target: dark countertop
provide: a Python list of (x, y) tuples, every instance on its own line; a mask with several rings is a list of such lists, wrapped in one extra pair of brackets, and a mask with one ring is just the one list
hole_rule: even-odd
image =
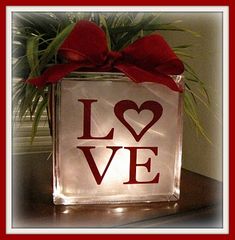
[(153, 228), (162, 227), (222, 227), (222, 183), (204, 176), (182, 169), (181, 182), (181, 196), (179, 201), (173, 202), (162, 202), (156, 203), (134, 204), (108, 205), (87, 205), (65, 206), (54, 206), (52, 199), (52, 159), (47, 160), (48, 154), (28, 154), (26, 155), (17, 155), (13, 156), (13, 218), (12, 226), (15, 228), (32, 227), (36, 228), (39, 227), (74, 227), (78, 228), (89, 227), (100, 227), (145, 228), (149, 227)]

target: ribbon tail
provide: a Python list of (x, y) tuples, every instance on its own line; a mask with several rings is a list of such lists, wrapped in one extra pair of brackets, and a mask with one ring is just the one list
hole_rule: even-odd
[(135, 82), (137, 83), (146, 82), (153, 82), (165, 85), (166, 86), (175, 91), (179, 92), (183, 92), (183, 89), (169, 76), (165, 74), (158, 72), (156, 74), (156, 70), (154, 73), (150, 71), (146, 71), (134, 65), (128, 64), (117, 64), (116, 63), (115, 68), (122, 72)]
[(75, 63), (63, 64), (59, 64), (52, 66), (45, 70), (41, 76), (33, 78), (27, 80), (27, 82), (36, 86), (39, 88), (43, 88), (47, 83), (57, 83), (57, 82), (68, 74), (80, 67), (82, 67), (83, 66), (79, 63), (73, 62)]

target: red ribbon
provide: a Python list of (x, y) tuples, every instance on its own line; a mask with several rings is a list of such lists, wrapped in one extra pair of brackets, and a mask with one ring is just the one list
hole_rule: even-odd
[(168, 86), (171, 90), (182, 92), (182, 90), (169, 75), (177, 75), (183, 73), (184, 69), (184, 65), (161, 36), (157, 34), (148, 35), (134, 42), (119, 52), (109, 51), (107, 46), (106, 37), (104, 31), (94, 23), (87, 21), (79, 21), (60, 47), (58, 53), (68, 60), (66, 64), (59, 64), (52, 66), (45, 70), (41, 76), (26, 80), (30, 83), (35, 85), (39, 88), (45, 86), (46, 83), (57, 83), (62, 78), (74, 70), (79, 69), (83, 71), (111, 72), (122, 72), (135, 82), (154, 82)]

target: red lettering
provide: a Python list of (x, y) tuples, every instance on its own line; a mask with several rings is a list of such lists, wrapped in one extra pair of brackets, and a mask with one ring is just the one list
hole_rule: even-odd
[(111, 163), (113, 158), (117, 151), (118, 150), (123, 147), (118, 146), (108, 147), (105, 147), (112, 150), (112, 153), (106, 166), (102, 174), (100, 174), (100, 173), (95, 162), (93, 157), (91, 153), (91, 149), (93, 149), (96, 147), (92, 146), (88, 146), (82, 147), (78, 146), (77, 148), (82, 150), (85, 156), (91, 170), (95, 179), (97, 184), (100, 185)]
[(83, 103), (84, 107), (84, 111), (83, 126), (83, 136), (77, 138), (80, 139), (113, 139), (114, 128), (113, 127), (107, 135), (108, 136), (102, 137), (92, 137), (91, 134), (91, 105), (93, 102), (97, 102), (97, 100), (87, 99), (78, 99), (78, 101)]
[(157, 157), (158, 152), (158, 148), (156, 147), (125, 147), (126, 150), (127, 148), (130, 152), (130, 165), (129, 180), (128, 182), (124, 182), (124, 184), (143, 184), (158, 183), (159, 181), (160, 173), (157, 173), (153, 180), (142, 182), (144, 181), (137, 181), (136, 178), (136, 168), (141, 166), (147, 168), (148, 172), (152, 171), (151, 170), (151, 158), (148, 158), (147, 162), (141, 164), (137, 163), (137, 150), (140, 149), (147, 149), (151, 150)]

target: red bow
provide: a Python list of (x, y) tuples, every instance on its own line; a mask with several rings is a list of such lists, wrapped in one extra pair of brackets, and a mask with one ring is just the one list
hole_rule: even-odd
[(41, 76), (27, 80), (32, 84), (36, 85), (38, 87), (43, 87), (47, 83), (55, 83), (74, 70), (79, 69), (101, 72), (116, 71), (122, 72), (135, 82), (154, 82), (166, 85), (173, 90), (181, 92), (182, 90), (169, 75), (176, 75), (181, 74), (184, 70), (183, 64), (174, 53), (166, 42), (160, 35), (156, 34), (149, 35), (138, 40), (124, 49), (118, 52), (108, 51), (105, 33), (102, 29), (92, 22), (86, 21), (79, 21), (60, 47), (59, 52), (60, 55), (67, 59), (68, 63), (55, 65), (45, 70)]

